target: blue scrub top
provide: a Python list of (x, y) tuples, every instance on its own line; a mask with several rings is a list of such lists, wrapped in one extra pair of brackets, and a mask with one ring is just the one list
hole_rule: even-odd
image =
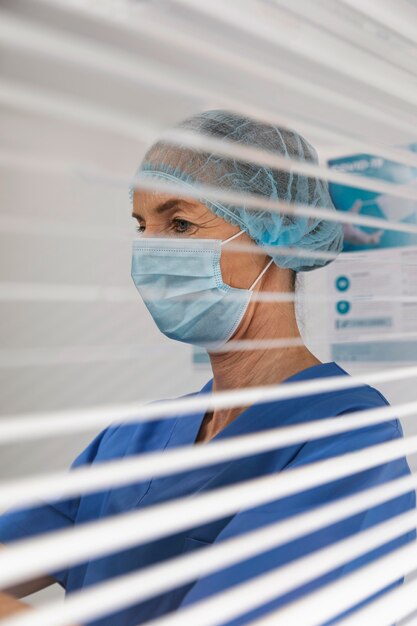
[[(403, 437), (401, 426), (397, 418), (385, 423), (312, 441), (306, 441), (283, 448), (170, 476), (147, 480), (120, 488), (68, 500), (50, 503), (27, 510), (10, 512), (0, 517), (0, 542), (4, 543), (133, 510), (138, 510), (168, 500), (223, 487), (256, 477), (286, 470)], [(55, 578), (66, 589), (67, 593), (180, 555), (312, 509), (317, 506), (411, 473), (405, 458), (251, 509), (240, 511), (234, 515), (155, 541), (54, 573)], [(93, 623), (102, 626), (135, 626), (165, 613), (190, 604), (262, 574), (355, 533), (415, 507), (415, 493), (411, 492), (395, 499), (272, 550), (112, 615)], [(387, 400), (374, 388), (363, 384), (354, 388), (255, 405), (246, 410), (214, 437), (213, 441), (278, 427), (327, 418), (348, 412), (388, 405)], [(204, 416), (202, 412), (191, 416), (183, 416), (154, 422), (112, 426), (98, 435), (73, 463), (73, 467), (193, 444)], [(240, 626), (301, 595), (335, 579), (414, 539), (413, 531), (284, 596), (276, 589), (276, 600), (230, 622), (228, 626)], [(335, 361), (311, 366), (287, 379), (283, 383), (333, 376), (349, 376)], [(200, 393), (211, 391), (212, 384), (210, 380)]]

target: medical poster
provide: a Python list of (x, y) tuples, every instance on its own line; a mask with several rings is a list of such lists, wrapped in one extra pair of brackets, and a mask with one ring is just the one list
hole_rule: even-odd
[[(330, 338), (332, 358), (340, 361), (417, 362), (417, 234), (344, 224), (344, 252), (328, 269), (330, 301)], [(417, 224), (417, 202), (377, 193), (330, 183), (330, 193), (337, 209), (407, 224)], [(343, 171), (376, 178), (402, 185), (415, 186), (417, 196), (417, 169), (369, 155), (362, 154), (329, 160), (329, 166)], [(408, 148), (417, 154), (417, 143)]]

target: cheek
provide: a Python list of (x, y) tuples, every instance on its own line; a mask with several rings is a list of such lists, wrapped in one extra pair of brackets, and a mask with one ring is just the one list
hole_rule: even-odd
[(222, 252), (221, 259), (221, 269), (223, 280), (225, 283), (235, 288), (248, 289), (258, 276), (259, 272), (258, 265), (252, 255), (242, 253)]

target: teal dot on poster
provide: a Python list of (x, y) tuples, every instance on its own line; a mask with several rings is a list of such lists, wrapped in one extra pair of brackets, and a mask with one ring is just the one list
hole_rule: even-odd
[(347, 301), (338, 301), (336, 307), (339, 314), (343, 315), (347, 314), (350, 310), (351, 306), (349, 302)]
[(350, 281), (348, 277), (344, 276), (338, 276), (336, 280), (336, 287), (338, 290), (343, 292), (349, 289), (350, 285)]

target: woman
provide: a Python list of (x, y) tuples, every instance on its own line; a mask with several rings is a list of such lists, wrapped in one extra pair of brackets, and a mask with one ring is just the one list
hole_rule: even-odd
[[(320, 219), (253, 210), (204, 198), (194, 199), (183, 191), (197, 185), (215, 185), (223, 192), (252, 193), (265, 198), (333, 209), (326, 184), (321, 180), (159, 141), (149, 149), (138, 171), (144, 179), (175, 183), (177, 192), (153, 191), (143, 183), (132, 190), (133, 212), (140, 234), (133, 248), (132, 277), (157, 325), (170, 338), (208, 348), (214, 375), (200, 393), (349, 375), (334, 362), (321, 363), (301, 341), (293, 302), (256, 298), (253, 294), (294, 292), (296, 274), (323, 266), (342, 249), (342, 229), (340, 223)], [(0, 522), (0, 538), (4, 543), (23, 537), (73, 525), (234, 484), (260, 476), (283, 471), (402, 437), (401, 427), (397, 419), (382, 424), (295, 445), (109, 491), (5, 515)], [(222, 409), (148, 423), (114, 426), (101, 433), (75, 462), (74, 466), (193, 444), (208, 445), (213, 441), (389, 404), (378, 391), (364, 384), (353, 388), (250, 406)], [(57, 581), (69, 592), (227, 539), (409, 473), (405, 458), (337, 481), (312, 489), (119, 553), (66, 569), (12, 592), (18, 595)], [(297, 540), (98, 621), (99, 625), (133, 626), (250, 579), (416, 506), (413, 492)], [(296, 133), (248, 119), (224, 110), (196, 114), (180, 124), (181, 128), (300, 161), (318, 163), (313, 148)], [(276, 601), (232, 622), (240, 625), (338, 577), (414, 538), (412, 532), (284, 596), (276, 589)], [(269, 349), (257, 346), (243, 353), (226, 344), (230, 340), (269, 340)], [(276, 340), (291, 340), (294, 345), (281, 348)], [(246, 245), (244, 250), (232, 250), (237, 243)]]

